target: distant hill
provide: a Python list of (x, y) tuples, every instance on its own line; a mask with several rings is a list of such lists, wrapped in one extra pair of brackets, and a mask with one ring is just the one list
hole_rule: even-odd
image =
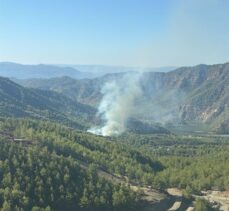
[(93, 74), (97, 77), (105, 75), (111, 73), (132, 72), (131, 71), (151, 72), (168, 72), (173, 70), (177, 68), (175, 67), (136, 67), (120, 66), (102, 65), (66, 65), (61, 65), (63, 66), (67, 66), (75, 68), (82, 72), (89, 72)]
[[(215, 131), (222, 133), (229, 133), (229, 63), (224, 64), (208, 65), (199, 65), (192, 67), (183, 67), (166, 73), (148, 72), (143, 73), (141, 79), (141, 85), (143, 92), (141, 99), (139, 99), (138, 111), (136, 112), (136, 116), (141, 119), (145, 120), (165, 123), (170, 122), (182, 122), (187, 125), (191, 122), (200, 122), (208, 125)], [(56, 91), (82, 103), (97, 106), (100, 101), (102, 96), (100, 92), (105, 82), (120, 77), (126, 73), (117, 73), (115, 74), (108, 74), (102, 77), (91, 79), (76, 80), (68, 77), (64, 77), (44, 80), (30, 80), (16, 81), (25, 86), (48, 90)]]
[(144, 134), (171, 134), (171, 132), (163, 127), (159, 126), (161, 125), (153, 124), (149, 124), (138, 120), (133, 118), (129, 118), (126, 125), (128, 131), (133, 132), (131, 133)]
[(7, 62), (0, 62), (0, 76), (11, 78), (25, 79), (32, 78), (47, 78), (54, 77), (69, 76), (75, 78), (83, 78), (88, 77), (91, 75), (89, 74), (80, 72), (80, 71), (74, 68), (70, 67), (63, 67), (52, 65), (46, 65), (42, 64), (36, 65), (24, 65), (15, 63)]
[(94, 117), (95, 113), (95, 109), (87, 105), (82, 104), (72, 100), (64, 95), (55, 92), (44, 90), (38, 90), (30, 88), (25, 88), (9, 80), (10, 79), (0, 77), (0, 116), (13, 117), (31, 117), (44, 120), (47, 119), (64, 123), (71, 125), (80, 129), (85, 128), (84, 123)]
[(22, 86), (35, 88), (44, 90), (48, 90), (55, 91), (59, 93), (63, 94), (71, 98), (71, 99), (78, 100), (81, 102), (85, 102), (87, 104), (94, 105), (98, 103), (100, 101), (101, 97), (100, 90), (106, 80), (104, 77), (100, 78), (97, 78), (93, 80), (85, 79), (81, 80), (77, 80), (66, 76), (62, 77), (47, 79), (35, 79), (21, 80), (13, 79), (15, 82), (21, 84)]

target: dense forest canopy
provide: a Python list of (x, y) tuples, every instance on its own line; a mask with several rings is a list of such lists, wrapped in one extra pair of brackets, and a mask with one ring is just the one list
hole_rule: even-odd
[(107, 210), (135, 209), (142, 205), (141, 192), (135, 192), (123, 184), (113, 183), (105, 178), (98, 176), (98, 171), (104, 171), (111, 175), (120, 177), (128, 183), (138, 184), (142, 186), (151, 186), (157, 189), (163, 189), (171, 187), (179, 187), (187, 194), (198, 193), (202, 190), (229, 190), (228, 170), (229, 156), (229, 143), (224, 137), (178, 137), (174, 135), (135, 135), (127, 134), (118, 138), (107, 138), (77, 131), (71, 128), (54, 123), (27, 119), (1, 118), (0, 125), (1, 140), (0, 145), (0, 205), (3, 210), (29, 210), (33, 209), (60, 210), (64, 207), (69, 210), (76, 209), (92, 209)]

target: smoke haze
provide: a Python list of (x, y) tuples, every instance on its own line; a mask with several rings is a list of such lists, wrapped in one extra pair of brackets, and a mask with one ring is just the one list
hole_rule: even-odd
[(134, 73), (129, 74), (127, 73), (120, 78), (106, 82), (103, 87), (101, 91), (103, 97), (98, 108), (98, 112), (97, 115), (102, 118), (104, 124), (100, 127), (96, 127), (90, 129), (87, 131), (98, 135), (109, 136), (118, 135), (124, 132), (126, 128), (126, 122), (130, 116), (134, 113), (135, 109), (135, 100), (140, 97), (142, 93), (139, 81), (141, 74), (139, 73)]

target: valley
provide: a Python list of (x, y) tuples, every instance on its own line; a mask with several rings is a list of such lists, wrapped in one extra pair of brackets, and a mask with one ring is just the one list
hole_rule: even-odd
[[(136, 101), (133, 109), (137, 111), (133, 117), (137, 118), (144, 122), (157, 123), (164, 125), (171, 123), (174, 125), (178, 124), (180, 128), (187, 128), (193, 130), (198, 130), (199, 126), (205, 129), (205, 132), (210, 131), (221, 133), (229, 133), (228, 124), (229, 114), (228, 105), (229, 63), (224, 64), (210, 65), (200, 65), (192, 67), (184, 67), (176, 69), (167, 73), (143, 72), (139, 77), (139, 88), (143, 91)], [(106, 82), (116, 82), (118, 87), (122, 85), (122, 78), (125, 77), (125, 73), (116, 73), (114, 74), (108, 74), (104, 76), (93, 79), (88, 79), (78, 80), (66, 77), (47, 79), (38, 79), (16, 80), (16, 82), (27, 87), (54, 91), (65, 95), (74, 100), (97, 108), (102, 98), (101, 90)], [(129, 81), (134, 77), (134, 73), (129, 73), (126, 75)]]
[(229, 211), (229, 12), (229, 1), (223, 0), (173, 0), (169, 1), (137, 0), (44, 0), (32, 1), (0, 0), (0, 211)]

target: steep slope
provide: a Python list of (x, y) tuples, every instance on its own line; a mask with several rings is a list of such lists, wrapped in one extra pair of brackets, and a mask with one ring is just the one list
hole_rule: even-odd
[[(205, 77), (204, 82), (199, 84), (196, 89), (190, 92), (190, 96), (183, 106), (181, 107), (182, 119), (189, 120), (198, 120), (212, 124), (213, 127), (220, 130), (220, 132), (225, 132), (229, 131), (229, 124), (227, 123), (229, 119), (229, 63), (222, 65), (216, 65), (209, 67), (208, 73)], [(221, 127), (224, 125), (224, 128)]]
[[(180, 68), (174, 71), (164, 74), (160, 75), (156, 80), (148, 79), (154, 82), (157, 86), (154, 90), (161, 99), (161, 96), (167, 100), (165, 97), (168, 93), (175, 92), (175, 95), (172, 95), (172, 99), (169, 100), (170, 104), (175, 102), (175, 107), (179, 106), (179, 110), (175, 109), (178, 113), (181, 120), (188, 122), (192, 121), (199, 122), (203, 122), (211, 125), (213, 129), (223, 133), (229, 132), (229, 126), (228, 122), (229, 118), (229, 111), (228, 107), (229, 101), (229, 63), (224, 64), (212, 65), (200, 65), (193, 67), (188, 67)], [(149, 73), (150, 74), (155, 78), (155, 74)], [(170, 105), (170, 108), (174, 107)], [(160, 99), (156, 99), (160, 101)], [(147, 90), (147, 84), (146, 87)]]
[(65, 96), (51, 91), (45, 91), (33, 89), (25, 88), (9, 80), (10, 79), (0, 77), (0, 115), (10, 117), (27, 117), (25, 116), (32, 117), (42, 119), (49, 119), (67, 122), (76, 126), (82, 129), (84, 121), (90, 119), (95, 115), (95, 109), (72, 100)]
[(65, 76), (64, 77), (60, 77), (47, 79), (35, 79), (21, 80), (13, 79), (15, 82), (21, 84), (22, 86), (35, 88), (45, 90), (49, 90), (57, 92), (65, 95), (71, 98), (71, 99), (78, 100), (82, 102), (85, 102), (89, 104), (90, 99), (92, 99), (92, 101), (98, 101), (101, 99), (98, 96), (100, 92), (102, 85), (100, 82), (99, 78), (95, 80), (90, 80), (86, 79), (78, 80)]

